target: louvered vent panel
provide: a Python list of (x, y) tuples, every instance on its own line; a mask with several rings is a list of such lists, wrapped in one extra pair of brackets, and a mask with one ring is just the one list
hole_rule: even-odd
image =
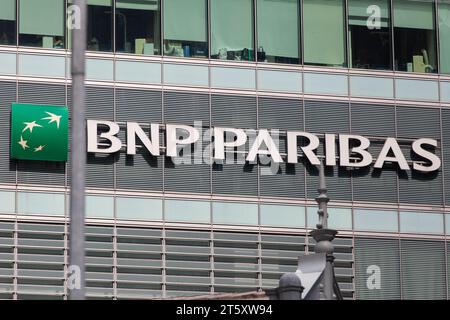
[(162, 192), (162, 174), (163, 170), (162, 163), (162, 157), (154, 157), (150, 155), (148, 151), (140, 150), (136, 155), (132, 156), (121, 152), (116, 165), (116, 187), (119, 189), (131, 189)]
[(440, 113), (439, 109), (399, 106), (397, 109), (397, 134), (399, 138), (407, 138), (411, 139), (426, 138), (440, 139)]
[(137, 90), (118, 88), (116, 90), (116, 120), (122, 122), (129, 121), (133, 121), (141, 123), (161, 123), (162, 119), (162, 100), (160, 91)]
[[(112, 88), (94, 87), (86, 86), (86, 119), (105, 120), (114, 121), (114, 91)], [(72, 104), (71, 87), (68, 87), (68, 102), (69, 108)]]
[(361, 104), (351, 103), (351, 123), (352, 133), (365, 136), (395, 137), (395, 108), (392, 106)]
[(203, 126), (209, 126), (210, 122), (210, 110), (209, 95), (207, 94), (192, 93), (170, 92), (165, 91), (164, 94), (164, 123), (172, 123), (189, 125), (193, 126), (195, 121), (201, 121)]
[(309, 101), (305, 101), (305, 115), (306, 131), (312, 133), (349, 133), (349, 108), (347, 103), (337, 102)]
[(283, 197), (299, 199), (305, 198), (305, 170), (303, 164), (288, 164), (284, 163), (276, 164), (275, 163), (270, 166), (260, 166), (260, 192), (261, 196), (274, 197)]
[(303, 112), (302, 101), (291, 99), (269, 98), (265, 97), (263, 98), (259, 98), (258, 103), (258, 112), (259, 128), (266, 129), (277, 129), (286, 131), (289, 130), (294, 130), (303, 131)]
[[(326, 181), (328, 192), (329, 197), (333, 200), (340, 200), (351, 201), (352, 197), (350, 171), (343, 167), (333, 166), (335, 167), (326, 167), (325, 170)], [(310, 164), (306, 164), (306, 171), (307, 177), (306, 181), (307, 185), (307, 198), (313, 199), (318, 195), (317, 190), (319, 183), (318, 169)]]
[(443, 143), (442, 149), (443, 148), (442, 152), (443, 156), (442, 167), (445, 177), (444, 187), (445, 189), (445, 203), (450, 206), (450, 110), (442, 109), (442, 130), (443, 140), (442, 145)]
[(249, 128), (253, 129), (256, 128), (256, 97), (221, 95), (212, 95), (212, 122), (213, 126), (220, 126), (236, 128)]
[(403, 292), (403, 299), (446, 299), (445, 252), (445, 243), (439, 241), (401, 240), (401, 269)]
[(250, 195), (257, 196), (257, 181), (258, 169), (256, 165), (232, 164), (224, 164), (222, 165), (213, 165), (212, 173), (213, 179), (213, 193), (218, 194), (243, 195)]
[(25, 83), (19, 83), (19, 102), (22, 103), (40, 104), (53, 105), (66, 105), (66, 89), (65, 85)]
[(399, 244), (398, 240), (390, 239), (364, 238), (355, 238), (355, 276), (356, 298), (363, 300), (381, 299), (386, 300), (391, 299), (395, 300), (401, 298), (400, 277), (400, 257)]

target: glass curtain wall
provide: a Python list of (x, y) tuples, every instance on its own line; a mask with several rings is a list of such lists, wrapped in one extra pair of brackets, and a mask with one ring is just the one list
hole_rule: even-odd
[(87, 50), (92, 51), (112, 51), (113, 49), (112, 45), (113, 31), (113, 10), (111, 0), (87, 0), (88, 8), (88, 16), (87, 45)]
[(450, 74), (450, 1), (446, 2), (439, 3), (439, 22), (440, 56), (440, 72), (443, 73)]
[(350, 46), (349, 55), (349, 63), (351, 68), (376, 69), (388, 70), (392, 69), (391, 56), (391, 40), (390, 17), (390, 0), (348, 0), (348, 34)]
[(156, 55), (160, 54), (160, 0), (116, 0), (116, 9), (115, 13), (116, 23), (116, 33), (115, 31), (116, 40), (115, 44), (117, 52), (122, 52), (149, 55)]
[(299, 33), (299, 0), (257, 0), (257, 28), (258, 36), (257, 61), (263, 62), (295, 64), (299, 64), (299, 42), (300, 38)]
[(19, 13), (19, 45), (24, 46), (29, 46), (47, 48), (64, 48), (64, 6), (65, 0), (20, 0)]
[(0, 3), (0, 45), (16, 45), (16, 0), (2, 0)]
[(434, 10), (434, 1), (428, 1), (397, 0), (393, 2), (394, 14), (393, 13), (394, 24), (395, 62), (395, 70), (420, 73), (428, 73), (437, 72), (435, 19)]
[(208, 57), (207, 22), (207, 0), (164, 0), (164, 54), (170, 56), (193, 57), (203, 58)]
[(304, 0), (303, 15), (304, 33), (304, 63), (309, 64), (325, 66), (346, 66), (345, 43), (345, 13), (343, 0)]
[(211, 0), (211, 58), (225, 60), (250, 61), (254, 61), (254, 55), (253, 4), (253, 0)]

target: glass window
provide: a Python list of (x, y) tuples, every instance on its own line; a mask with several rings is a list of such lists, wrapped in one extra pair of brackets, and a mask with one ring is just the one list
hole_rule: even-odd
[(160, 54), (160, 0), (116, 0), (116, 51), (137, 54), (151, 55)]
[(439, 3), (439, 17), (440, 51), (440, 72), (450, 74), (450, 3), (443, 3)]
[(449, 235), (450, 235), (450, 214), (448, 213), (446, 214), (445, 215), (445, 226), (446, 234)]
[(212, 59), (254, 61), (253, 35), (253, 0), (211, 0), (211, 57)]
[(233, 225), (237, 224), (258, 225), (258, 205), (251, 203), (244, 203), (222, 202), (213, 202), (213, 222), (219, 224), (228, 224)]
[(303, 18), (304, 22), (304, 64), (310, 64), (328, 66), (346, 66), (345, 51), (345, 41), (344, 0), (304, 0)]
[(421, 73), (430, 72), (436, 72), (436, 45), (435, 34), (434, 11), (434, 3), (431, 1), (420, 1), (398, 0), (394, 2), (394, 31), (395, 53), (395, 70)]
[[(88, 10), (87, 42), (87, 50), (94, 51), (112, 51), (112, 45), (113, 31), (112, 24), (113, 26), (112, 7), (111, 0), (87, 0)], [(68, 3), (70, 6), (73, 2), (73, 0), (69, 0)], [(70, 46), (70, 31), (69, 33), (69, 48)]]
[(260, 204), (260, 224), (263, 225), (281, 227), (305, 227), (305, 208), (302, 206), (286, 205)]
[(443, 214), (437, 213), (431, 213), (409, 212), (400, 212), (400, 232), (409, 233), (420, 233), (443, 234), (444, 232), (444, 225)]
[(11, 191), (0, 191), (0, 204), (1, 202), (0, 211), (2, 213), (14, 213), (15, 211), (15, 192)]
[(266, 62), (295, 64), (299, 63), (299, 5), (298, 0), (257, 0), (257, 15), (258, 41), (257, 60)]
[(19, 23), (19, 45), (24, 46), (28, 46), (48, 48), (64, 48), (64, 0), (20, 0)]
[(368, 231), (391, 232), (398, 232), (398, 219), (396, 211), (369, 210), (361, 209), (355, 210), (354, 223), (355, 230), (362, 231)]
[[(332, 208), (328, 207), (328, 227), (333, 228), (340, 230), (352, 230), (352, 223), (351, 208)], [(315, 229), (318, 222), (319, 222), (318, 209), (317, 207), (307, 207), (307, 216), (308, 228)]]
[(172, 56), (193, 57), (208, 57), (207, 27), (207, 7), (206, 0), (164, 0), (164, 54)]
[(127, 219), (150, 220), (162, 220), (162, 200), (158, 199), (144, 199), (138, 198), (120, 197), (116, 197), (116, 218), (121, 219)]
[(64, 208), (65, 198), (64, 194), (25, 192), (18, 192), (18, 206), (17, 210), (18, 214), (31, 214), (54, 215), (64, 215)]
[(2, 0), (0, 3), (0, 45), (16, 45), (16, 0)]
[(349, 52), (350, 56), (349, 62), (351, 68), (376, 69), (392, 69), (391, 59), (390, 22), (390, 16), (389, 12), (390, 2), (387, 0), (349, 0), (349, 15), (348, 19), (349, 29), (349, 41), (351, 49)]
[(107, 196), (99, 196), (88, 195), (86, 198), (86, 217), (91, 218), (113, 218), (114, 214), (114, 198)]
[(164, 204), (165, 208), (164, 215), (166, 221), (189, 222), (194, 223), (210, 223), (210, 203), (205, 201), (194, 201), (174, 200), (170, 200), (166, 199)]

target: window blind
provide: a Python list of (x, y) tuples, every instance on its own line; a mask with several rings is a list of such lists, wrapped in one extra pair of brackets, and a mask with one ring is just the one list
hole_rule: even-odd
[(64, 0), (21, 0), (20, 5), (20, 17), (19, 30), (21, 34), (26, 34), (52, 36), (63, 36), (64, 32)]
[(203, 42), (207, 42), (206, 13), (207, 15), (206, 6), (206, 0), (166, 0), (164, 3), (164, 29), (165, 39), (174, 40), (194, 41)]
[(419, 29), (432, 30), (434, 29), (433, 8), (433, 2), (425, 2), (402, 0), (394, 1), (394, 27)]
[(240, 50), (253, 47), (253, 21), (252, 17), (253, 13), (251, 0), (211, 0), (212, 46), (212, 54), (217, 53), (222, 48), (227, 48), (228, 51), (233, 50)]
[(298, 0), (258, 0), (257, 6), (258, 14), (258, 46), (262, 46), (267, 55), (295, 58), (299, 56), (299, 38), (298, 33), (299, 19)]
[(4, 0), (0, 2), (0, 20), (5, 20), (14, 21), (16, 18), (16, 1), (14, 0)]

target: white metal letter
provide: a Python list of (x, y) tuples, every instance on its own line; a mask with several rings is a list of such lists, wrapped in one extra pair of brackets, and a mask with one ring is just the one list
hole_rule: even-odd
[[(410, 168), (405, 157), (404, 156), (395, 138), (387, 138), (381, 151), (375, 163), (374, 168), (382, 168), (385, 162), (397, 162), (401, 170), (410, 170)], [(392, 151), (393, 156), (387, 156)]]
[[(251, 147), (246, 160), (250, 162), (255, 161), (257, 154), (271, 155), (274, 162), (278, 163), (283, 162), (278, 149), (269, 133), (266, 129), (260, 129), (255, 141)], [(261, 150), (260, 148), (263, 142), (267, 148), (266, 150)]]
[(304, 137), (308, 139), (310, 143), (306, 146), (300, 148), (311, 164), (319, 166), (320, 162), (314, 151), (319, 147), (320, 141), (318, 137), (312, 134), (305, 132), (292, 131), (287, 133), (288, 155), (288, 163), (298, 163), (297, 146), (297, 137)]
[[(361, 136), (355, 135), (339, 135), (340, 160), (340, 165), (348, 167), (363, 167), (367, 166), (371, 164), (373, 159), (370, 153), (366, 150), (370, 145), (370, 141), (366, 138)], [(358, 162), (350, 162), (350, 153), (355, 153), (359, 154), (362, 158), (362, 160)], [(360, 145), (357, 147), (353, 147), (350, 151), (349, 142), (351, 140), (356, 140), (360, 142)]]
[(159, 127), (159, 124), (151, 124), (150, 134), (151, 136), (151, 141), (138, 123), (134, 122), (127, 122), (127, 154), (132, 155), (136, 155), (136, 135), (140, 139), (142, 143), (149, 152), (154, 156), (160, 155)]
[(436, 140), (432, 139), (422, 138), (424, 139), (419, 139), (413, 142), (412, 147), (413, 152), (429, 161), (432, 164), (429, 166), (425, 166), (421, 164), (417, 163), (413, 163), (413, 169), (424, 172), (431, 172), (439, 169), (441, 165), (441, 161), (439, 157), (432, 153), (424, 149), (423, 149), (422, 145), (429, 145), (435, 147), (438, 145)]
[(335, 141), (336, 139), (334, 134), (325, 134), (325, 149), (326, 163), (325, 161), (326, 166), (335, 166), (336, 164), (336, 146)]
[[(106, 121), (87, 120), (87, 138), (88, 146), (87, 151), (94, 153), (112, 153), (116, 152), (120, 150), (122, 146), (120, 139), (116, 136), (120, 130), (119, 125), (114, 122)], [(99, 148), (99, 146), (97, 134), (99, 125), (105, 126), (110, 129), (106, 132), (102, 132), (99, 137), (107, 140), (110, 142), (110, 146), (106, 148)]]
[[(231, 128), (227, 128), (215, 127), (214, 130), (214, 159), (222, 160), (225, 159), (225, 147), (233, 148), (236, 147), (241, 146), (245, 144), (247, 140), (247, 134), (243, 130)], [(233, 133), (236, 137), (236, 141), (224, 142), (224, 132), (229, 132)]]
[[(183, 125), (174, 125), (166, 124), (166, 136), (167, 146), (166, 155), (170, 157), (177, 157), (177, 145), (186, 145), (195, 143), (199, 138), (199, 133), (196, 129), (191, 126)], [(187, 138), (181, 139), (177, 138), (177, 130), (183, 130), (189, 134)]]

